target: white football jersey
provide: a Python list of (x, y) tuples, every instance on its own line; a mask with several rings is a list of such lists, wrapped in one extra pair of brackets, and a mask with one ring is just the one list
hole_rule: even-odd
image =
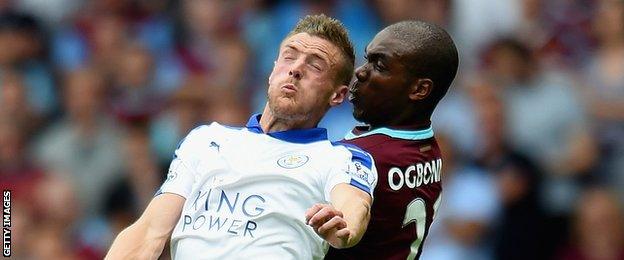
[(245, 128), (232, 128), (215, 123), (197, 128), (190, 132), (177, 149), (166, 180), (159, 191), (178, 194), (186, 198), (185, 206), (171, 237), (171, 253), (174, 259), (320, 259), (327, 253), (328, 245), (305, 221), (305, 211), (315, 203), (329, 203), (332, 188), (341, 183), (348, 183), (372, 195), (377, 181), (377, 176), (372, 157), (367, 153), (352, 145), (328, 142), (325, 128), (318, 128), (277, 132), (264, 134), (259, 124), (260, 115), (253, 115)]

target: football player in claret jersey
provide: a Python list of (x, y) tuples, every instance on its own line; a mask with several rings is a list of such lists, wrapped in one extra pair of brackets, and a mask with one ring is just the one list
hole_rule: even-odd
[(366, 48), (366, 63), (355, 70), (355, 78), (350, 89), (350, 99), (354, 106), (354, 117), (368, 126), (354, 128), (342, 142), (354, 144), (370, 153), (374, 158), (378, 174), (378, 184), (374, 194), (371, 219), (367, 231), (359, 244), (352, 248), (337, 250), (331, 249), (325, 259), (412, 259), (420, 257), (422, 246), (441, 199), (441, 173), (443, 161), (431, 127), (430, 118), (437, 104), (446, 93), (456, 74), (458, 65), (458, 52), (450, 36), (441, 28), (435, 25), (418, 21), (404, 21), (389, 26), (379, 32)]

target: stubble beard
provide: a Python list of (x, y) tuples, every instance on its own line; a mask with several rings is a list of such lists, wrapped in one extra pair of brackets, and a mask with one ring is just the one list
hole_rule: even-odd
[[(269, 107), (274, 117), (286, 121), (297, 122), (306, 121), (310, 118), (311, 114), (307, 113), (297, 106), (295, 101), (293, 97), (286, 98), (282, 96), (274, 97), (273, 98), (270, 94), (268, 98)], [(283, 104), (287, 102), (290, 104)]]

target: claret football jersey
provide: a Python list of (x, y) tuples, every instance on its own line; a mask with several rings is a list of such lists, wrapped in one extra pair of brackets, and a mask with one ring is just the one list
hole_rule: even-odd
[(347, 183), (372, 195), (377, 179), (373, 160), (370, 155), (353, 145), (345, 145), (328, 142), (325, 128), (320, 128), (264, 133), (259, 123), (260, 115), (253, 115), (244, 128), (232, 128), (215, 123), (197, 128), (190, 132), (176, 151), (166, 180), (158, 193), (176, 193), (186, 199), (182, 212), (171, 238), (171, 252), (174, 259), (322, 259), (329, 247), (305, 222), (305, 211), (314, 204), (329, 202), (332, 188), (341, 183)]
[(440, 202), (442, 161), (440, 151), (435, 139), (431, 128), (420, 130), (400, 130), (385, 128), (379, 128), (369, 131), (363, 127), (356, 127), (351, 133), (346, 136), (344, 142), (354, 144), (371, 154), (375, 161), (379, 178), (377, 186), (374, 192), (375, 200), (372, 206), (371, 219), (367, 230), (362, 240), (355, 247), (341, 250), (330, 249), (326, 259), (414, 259), (420, 256), (424, 240), (435, 215), (436, 210)]

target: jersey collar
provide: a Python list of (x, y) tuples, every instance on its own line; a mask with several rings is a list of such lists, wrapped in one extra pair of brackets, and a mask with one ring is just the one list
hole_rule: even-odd
[[(295, 143), (309, 143), (319, 141), (327, 140), (327, 130), (324, 128), (311, 128), (307, 129), (298, 129), (265, 133), (274, 138), (284, 141)], [(249, 131), (254, 133), (265, 134), (261, 127), (259, 121), (261, 117), (261, 114), (253, 114), (250, 118), (246, 126)]]
[(422, 140), (427, 139), (433, 137), (434, 134), (431, 125), (428, 128), (420, 130), (400, 130), (383, 127), (378, 128), (368, 131), (362, 128), (366, 127), (357, 127), (347, 134), (344, 139), (349, 140), (372, 135), (377, 134), (382, 134), (393, 138), (409, 140)]

